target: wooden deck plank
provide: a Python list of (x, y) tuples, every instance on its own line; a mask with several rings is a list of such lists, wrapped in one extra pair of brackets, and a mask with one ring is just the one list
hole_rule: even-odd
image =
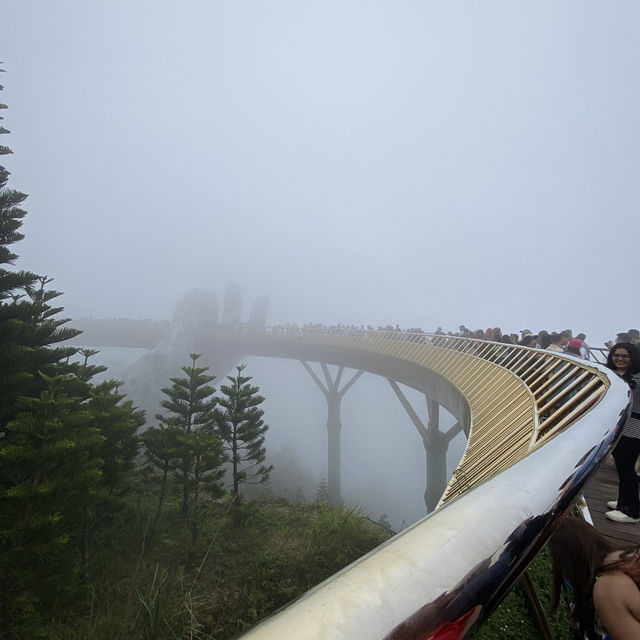
[(616, 499), (618, 491), (618, 479), (613, 460), (610, 455), (602, 464), (597, 472), (586, 484), (584, 494), (595, 527), (618, 548), (622, 548), (640, 544), (640, 524), (623, 524), (610, 521), (604, 515), (609, 509), (606, 505), (607, 501)]

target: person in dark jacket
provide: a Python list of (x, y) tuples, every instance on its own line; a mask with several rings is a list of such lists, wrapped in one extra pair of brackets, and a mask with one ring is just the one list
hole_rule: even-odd
[(621, 437), (613, 452), (615, 462), (619, 480), (618, 501), (608, 501), (607, 506), (612, 510), (605, 513), (606, 517), (613, 521), (623, 523), (640, 523), (640, 499), (638, 493), (638, 483), (635, 468), (636, 461), (640, 455), (640, 352), (631, 342), (623, 342), (614, 345), (610, 350), (607, 360), (607, 366), (628, 383), (630, 390), (630, 413), (623, 427)]

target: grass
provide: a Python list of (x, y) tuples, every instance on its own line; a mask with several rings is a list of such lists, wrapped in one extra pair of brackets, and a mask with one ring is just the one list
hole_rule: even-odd
[(173, 640), (177, 639), (202, 640), (230, 638), (245, 630), (382, 542), (392, 534), (385, 528), (374, 524), (357, 509), (291, 502), (276, 497), (246, 501), (238, 508), (228, 503), (210, 503), (203, 512), (199, 542), (196, 548), (190, 548), (190, 534), (180, 520), (177, 505), (170, 505), (153, 531), (150, 526), (154, 504), (143, 500), (125, 510), (118, 526), (102, 530), (95, 541), (92, 565), (92, 580), (85, 602), (64, 620), (51, 622), (47, 635), (53, 640)]
[[(142, 498), (125, 508), (117, 522), (101, 530), (95, 541), (91, 570), (92, 579), (85, 601), (70, 615), (50, 623), (45, 637), (53, 640), (223, 640), (236, 636), (384, 541), (393, 534), (386, 527), (374, 523), (356, 508), (332, 507), (322, 503), (308, 504), (277, 498), (247, 499), (238, 507), (227, 502), (212, 502), (203, 510), (199, 543), (192, 549), (190, 533), (180, 519), (178, 505), (170, 503), (154, 529), (151, 525), (155, 503), (152, 499)], [(522, 591), (517, 585), (473, 637), (482, 640), (510, 639), (535, 640), (541, 637)], [(550, 557), (544, 550), (529, 568), (543, 606), (548, 606), (551, 593)], [(566, 609), (552, 623), (555, 640), (571, 640)]]

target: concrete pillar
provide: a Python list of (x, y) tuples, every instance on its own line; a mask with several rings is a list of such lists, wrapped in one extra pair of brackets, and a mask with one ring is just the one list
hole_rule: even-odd
[(387, 379), (413, 423), (421, 437), (425, 451), (426, 477), (426, 486), (424, 496), (427, 512), (434, 510), (447, 485), (448, 481), (446, 466), (446, 458), (449, 442), (461, 430), (458, 424), (445, 433), (440, 431), (440, 405), (428, 396), (425, 391), (428, 415), (428, 420), (426, 425), (419, 417), (398, 385), (393, 379)]
[(328, 409), (327, 414), (328, 454), (328, 486), (329, 500), (331, 504), (342, 504), (341, 489), (341, 431), (342, 427), (340, 414), (341, 406), (341, 394), (335, 391), (329, 391), (326, 395)]
[(327, 432), (328, 444), (327, 451), (328, 473), (327, 483), (330, 504), (342, 504), (341, 489), (341, 431), (342, 427), (340, 413), (342, 397), (353, 385), (364, 371), (359, 371), (345, 384), (343, 388), (339, 389), (344, 367), (340, 367), (334, 380), (325, 363), (320, 363), (325, 378), (326, 386), (322, 382), (306, 361), (301, 361), (303, 365), (316, 384), (323, 393), (327, 401)]
[(427, 405), (429, 418), (427, 430), (429, 437), (427, 441), (423, 438), (426, 457), (426, 487), (424, 498), (428, 513), (434, 510), (447, 485), (446, 455), (448, 450), (449, 440), (439, 429), (440, 407), (438, 403), (427, 397)]

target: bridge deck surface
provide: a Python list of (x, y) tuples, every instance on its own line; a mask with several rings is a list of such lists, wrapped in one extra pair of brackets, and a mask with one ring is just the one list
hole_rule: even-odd
[(640, 544), (640, 524), (621, 524), (613, 522), (605, 518), (605, 512), (609, 510), (605, 502), (617, 498), (618, 484), (617, 475), (612, 457), (608, 456), (597, 472), (588, 482), (585, 487), (584, 495), (595, 526), (606, 537), (619, 548)]

